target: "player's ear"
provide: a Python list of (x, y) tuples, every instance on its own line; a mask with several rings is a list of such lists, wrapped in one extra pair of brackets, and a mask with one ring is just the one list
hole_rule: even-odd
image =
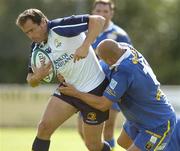
[(46, 26), (47, 24), (47, 20), (44, 18), (42, 18), (41, 21), (41, 26)]

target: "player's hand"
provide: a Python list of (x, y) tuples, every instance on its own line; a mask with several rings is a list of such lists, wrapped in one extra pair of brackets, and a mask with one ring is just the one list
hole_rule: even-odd
[(57, 77), (58, 81), (61, 83), (65, 82), (65, 80), (63, 76), (59, 73), (58, 72)]
[(81, 59), (85, 59), (83, 58), (87, 57), (89, 48), (89, 46), (84, 45), (80, 46), (75, 52), (74, 55), (74, 64), (77, 60), (78, 61)]
[(49, 61), (46, 65), (44, 61), (41, 62), (41, 66), (42, 67), (38, 68), (34, 66), (32, 66), (34, 74), (34, 77), (37, 79), (41, 80), (50, 74), (52, 72), (51, 68), (52, 70), (52, 65), (50, 61)]
[(77, 96), (75, 95), (79, 92), (78, 91), (73, 85), (63, 82), (63, 83), (64, 84), (60, 85), (59, 90), (60, 92), (66, 95), (71, 96)]

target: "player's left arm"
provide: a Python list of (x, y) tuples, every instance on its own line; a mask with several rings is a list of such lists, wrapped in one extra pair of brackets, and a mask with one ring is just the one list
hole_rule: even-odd
[(105, 23), (105, 19), (101, 16), (94, 15), (90, 15), (89, 18), (88, 29), (88, 33), (87, 31), (86, 37), (83, 43), (76, 51), (74, 55), (74, 62), (79, 60), (80, 59), (85, 58), (87, 56), (89, 48), (94, 41), (95, 41), (96, 37), (100, 34), (103, 29), (104, 23)]

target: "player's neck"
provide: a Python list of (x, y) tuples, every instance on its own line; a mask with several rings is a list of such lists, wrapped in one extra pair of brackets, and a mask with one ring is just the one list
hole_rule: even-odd
[(109, 27), (110, 23), (110, 21), (106, 23), (105, 24), (103, 30), (104, 31)]

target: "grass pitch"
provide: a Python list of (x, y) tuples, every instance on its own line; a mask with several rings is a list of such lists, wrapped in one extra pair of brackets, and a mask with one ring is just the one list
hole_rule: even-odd
[[(32, 128), (0, 128), (0, 151), (30, 151), (31, 149), (31, 145), (35, 135), (36, 135), (36, 130)], [(76, 129), (64, 128), (63, 129), (57, 130), (52, 137), (51, 142), (50, 151), (55, 151), (59, 150), (64, 151), (88, 151), (83, 143), (83, 142), (78, 134)], [(115, 151), (123, 151), (121, 148), (117, 146)], [(116, 132), (116, 136), (118, 136), (118, 132)]]

